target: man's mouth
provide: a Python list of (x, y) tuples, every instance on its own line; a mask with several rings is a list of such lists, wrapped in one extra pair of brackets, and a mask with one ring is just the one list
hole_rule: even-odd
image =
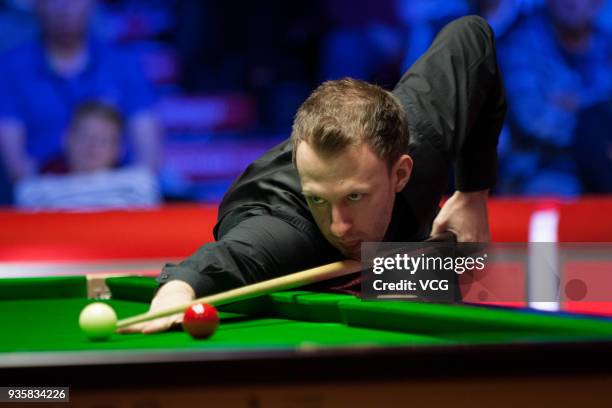
[(340, 246), (346, 250), (351, 251), (356, 249), (359, 248), (360, 243), (361, 242), (357, 240), (355, 241), (342, 242), (341, 241)]
[(361, 257), (361, 241), (353, 241), (351, 242), (343, 243), (341, 244), (343, 251), (344, 255), (352, 259), (359, 260)]

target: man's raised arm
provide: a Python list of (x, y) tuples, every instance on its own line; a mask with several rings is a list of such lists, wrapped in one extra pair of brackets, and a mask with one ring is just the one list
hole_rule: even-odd
[(426, 212), (439, 198), (446, 188), (445, 183), (450, 166), (454, 165), (456, 192), (447, 202), (448, 208), (442, 210), (436, 219), (432, 233), (438, 233), (446, 229), (457, 233), (459, 241), (481, 241), (489, 238), (486, 204), (487, 192), (494, 186), (497, 176), (497, 145), (506, 110), (504, 90), (496, 58), (494, 34), (485, 20), (476, 16), (468, 16), (450, 23), (438, 35), (429, 49), (410, 69), (399, 82), (394, 93), (402, 102), (408, 112), (412, 141), (412, 148), (415, 152), (415, 171), (408, 189), (409, 200), (413, 205), (417, 217), (432, 216)]

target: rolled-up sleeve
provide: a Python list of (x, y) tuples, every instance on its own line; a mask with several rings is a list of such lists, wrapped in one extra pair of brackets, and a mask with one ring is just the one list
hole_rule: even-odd
[(427, 143), (439, 152), (442, 165), (434, 171), (445, 175), (454, 164), (456, 189), (462, 191), (475, 191), (490, 188), (495, 184), (497, 173), (497, 144), (506, 111), (505, 95), (496, 57), (494, 34), (485, 20), (476, 16), (469, 16), (453, 21), (438, 34), (430, 48), (409, 70), (402, 78), (394, 91), (407, 109), (414, 143)]

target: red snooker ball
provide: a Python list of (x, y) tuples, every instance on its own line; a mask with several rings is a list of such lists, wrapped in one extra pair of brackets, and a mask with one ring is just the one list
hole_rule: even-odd
[(213, 306), (203, 303), (199, 303), (188, 307), (184, 313), (182, 325), (185, 330), (195, 339), (205, 339), (211, 336), (215, 331), (219, 324), (219, 319), (217, 311)]

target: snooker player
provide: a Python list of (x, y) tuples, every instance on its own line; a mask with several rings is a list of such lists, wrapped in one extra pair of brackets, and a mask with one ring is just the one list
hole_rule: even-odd
[[(165, 265), (158, 280), (162, 285), (151, 305), (152, 311), (188, 302), (194, 298), (231, 289), (346, 258), (359, 259), (361, 241), (421, 241), (432, 235), (446, 231), (453, 231), (460, 242), (484, 242), (489, 240), (486, 198), (496, 179), (496, 147), (506, 108), (501, 79), (497, 64), (492, 30), (482, 18), (471, 15), (452, 22), (440, 32), (429, 49), (405, 74), (392, 92), (358, 80), (345, 79), (323, 83), (304, 102), (295, 116), (291, 137), (251, 164), (233, 184), (222, 200), (214, 232), (216, 241), (205, 245), (179, 265)], [(123, 330), (150, 333), (164, 330), (181, 321), (180, 314), (132, 326)], [(446, 189), (449, 170), (454, 165), (456, 190), (439, 211), (439, 202)]]

